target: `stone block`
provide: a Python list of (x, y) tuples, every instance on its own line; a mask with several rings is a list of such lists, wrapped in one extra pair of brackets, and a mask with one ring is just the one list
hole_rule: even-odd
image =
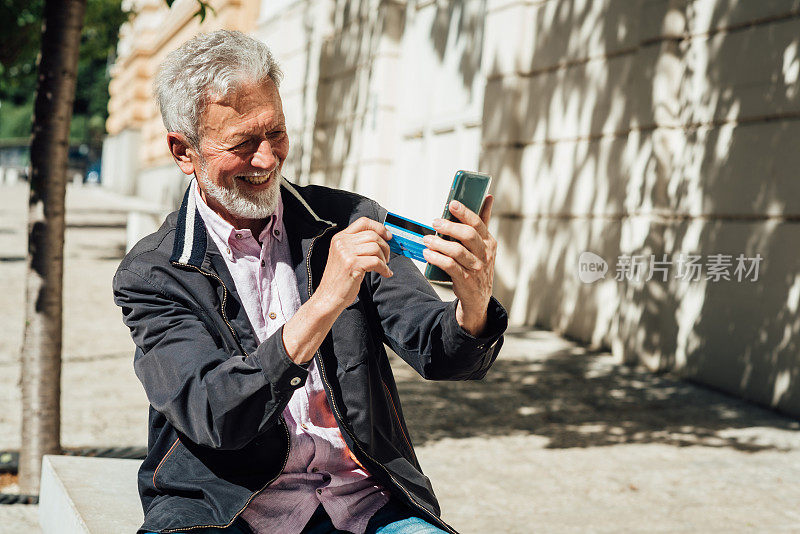
[(137, 472), (141, 461), (135, 460), (57, 456), (47, 455), (43, 460), (39, 510), (39, 519), (43, 534), (102, 534), (114, 532), (135, 532), (143, 523), (143, 513), (137, 489)]

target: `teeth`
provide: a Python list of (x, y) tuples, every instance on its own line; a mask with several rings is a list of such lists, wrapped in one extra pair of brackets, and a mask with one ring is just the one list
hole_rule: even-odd
[(269, 180), (269, 175), (265, 176), (238, 176), (238, 178), (243, 180), (249, 183), (254, 185), (258, 185), (264, 183)]

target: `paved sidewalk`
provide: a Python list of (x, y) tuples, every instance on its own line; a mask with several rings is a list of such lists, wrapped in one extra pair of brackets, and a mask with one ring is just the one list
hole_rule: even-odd
[[(463, 533), (598, 532), (800, 532), (800, 422), (698, 386), (616, 365), (610, 354), (594, 352), (545, 331), (526, 329), (510, 332), (500, 358), (484, 381), (464, 383), (425, 382), (396, 357), (394, 366), (406, 418), (422, 464), (440, 498), (445, 519)], [(111, 298), (111, 278), (125, 246), (125, 200), (98, 189), (71, 187), (68, 194), (62, 442), (67, 447), (138, 446), (145, 445), (147, 401), (131, 367), (132, 343)], [(18, 449), (20, 409), (18, 348), (21, 341), (24, 299), (26, 188), (0, 186), (0, 313), (4, 319), (0, 339), (0, 450)], [(0, 506), (0, 532), (37, 532), (36, 506)]]

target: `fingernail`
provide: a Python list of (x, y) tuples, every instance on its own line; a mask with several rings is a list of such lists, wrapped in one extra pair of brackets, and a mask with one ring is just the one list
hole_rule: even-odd
[(393, 236), (391, 232), (387, 230), (388, 239), (386, 240), (390, 240), (394, 237)]
[(442, 219), (438, 218), (437, 218), (435, 219), (434, 219), (432, 224), (433, 224), (434, 227), (440, 226), (442, 222)]
[(461, 204), (459, 201), (453, 200), (450, 204), (450, 209), (455, 211), (460, 210), (462, 205)]

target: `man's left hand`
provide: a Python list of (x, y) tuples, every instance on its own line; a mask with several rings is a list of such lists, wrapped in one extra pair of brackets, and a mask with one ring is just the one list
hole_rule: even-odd
[(423, 252), (426, 261), (444, 270), (452, 279), (454, 292), (459, 301), (456, 310), (456, 318), (461, 327), (474, 336), (479, 336), (484, 331), (487, 321), (487, 310), (492, 291), (497, 242), (487, 229), (493, 203), (493, 196), (487, 195), (479, 216), (459, 202), (453, 200), (449, 206), (450, 211), (460, 222), (438, 219), (434, 220), (433, 227), (441, 234), (452, 237), (456, 241), (450, 241), (434, 235), (424, 236), (423, 242), (427, 248)]

